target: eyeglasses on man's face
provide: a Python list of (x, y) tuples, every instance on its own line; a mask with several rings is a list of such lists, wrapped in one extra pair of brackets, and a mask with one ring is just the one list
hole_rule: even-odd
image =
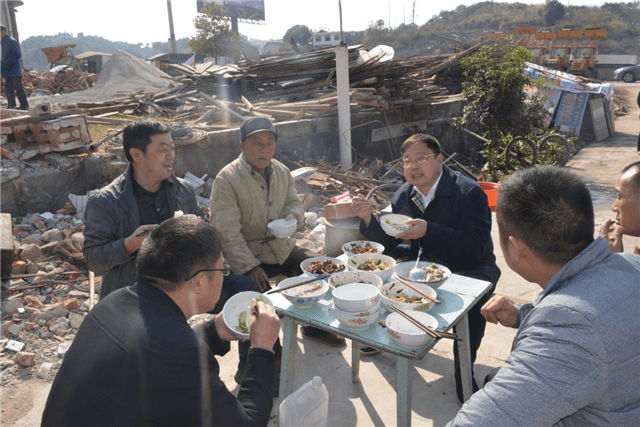
[(225, 264), (223, 268), (219, 269), (202, 269), (197, 271), (185, 279), (185, 282), (188, 281), (192, 279), (197, 275), (203, 272), (208, 272), (221, 271), (221, 272), (223, 276), (227, 276), (230, 274), (231, 270), (229, 265)]
[(405, 169), (411, 167), (413, 163), (414, 164), (417, 165), (421, 165), (425, 163), (429, 157), (438, 155), (435, 153), (431, 153), (433, 154), (425, 155), (420, 155), (413, 159), (405, 158), (402, 159), (402, 164)]

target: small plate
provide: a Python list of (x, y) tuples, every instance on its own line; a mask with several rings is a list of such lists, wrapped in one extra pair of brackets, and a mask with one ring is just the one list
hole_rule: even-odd
[(444, 278), (440, 280), (415, 280), (409, 278), (409, 274), (411, 270), (415, 265), (415, 261), (406, 261), (408, 262), (403, 262), (396, 265), (394, 275), (403, 279), (406, 280), (417, 283), (423, 283), (432, 285), (441, 283), (448, 279), (452, 275), (451, 270), (445, 266), (441, 264), (434, 263), (429, 261), (419, 261), (418, 266), (419, 268), (423, 268), (428, 267), (434, 264), (440, 269), (444, 271)]

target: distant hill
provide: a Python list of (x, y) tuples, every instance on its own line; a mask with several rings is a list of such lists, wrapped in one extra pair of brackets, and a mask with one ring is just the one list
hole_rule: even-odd
[[(82, 33), (79, 33), (75, 36), (68, 33), (61, 33), (51, 36), (33, 36), (23, 40), (21, 44), (23, 52), (23, 65), (28, 69), (42, 72), (50, 69), (46, 57), (40, 49), (44, 47), (57, 46), (72, 44), (78, 45), (70, 50), (76, 55), (89, 51), (114, 54), (119, 49), (138, 57), (144, 59), (160, 53), (164, 53), (172, 51), (168, 42), (155, 42), (145, 45), (141, 43), (136, 44), (118, 41), (111, 41), (98, 36), (86, 36)], [(178, 53), (187, 53), (191, 51), (187, 47), (188, 38), (183, 38), (175, 41)]]
[(456, 39), (465, 42), (471, 42), (488, 33), (503, 31), (512, 36), (514, 27), (523, 26), (535, 26), (540, 30), (557, 31), (563, 29), (583, 30), (589, 27), (605, 28), (609, 35), (600, 42), (599, 54), (627, 54), (640, 55), (640, 2), (606, 3), (601, 7), (576, 5), (564, 6), (560, 3), (561, 10), (554, 13), (548, 13), (548, 4), (540, 0), (540, 4), (530, 5), (519, 3), (495, 3), (490, 1), (480, 2), (470, 6), (460, 5), (454, 10), (441, 12), (430, 19), (424, 25), (402, 24), (395, 29), (390, 30), (381, 25), (374, 24), (366, 30), (364, 40), (370, 48), (382, 43), (392, 46), (400, 56), (413, 54), (428, 55), (452, 52), (454, 44), (440, 36)]
[[(559, 5), (563, 9), (549, 14), (549, 4), (558, 2), (542, 2), (538, 4), (480, 2), (470, 6), (460, 5), (455, 10), (443, 11), (432, 17), (423, 25), (403, 24), (392, 30), (385, 27), (383, 10), (380, 19), (366, 30), (350, 32), (352, 44), (365, 43), (371, 48), (383, 43), (395, 48), (397, 57), (412, 55), (433, 55), (452, 52), (454, 47), (453, 39), (463, 42), (472, 42), (489, 33), (503, 31), (512, 36), (514, 27), (523, 26), (534, 26), (541, 30), (556, 31), (569, 28), (580, 30), (590, 27), (606, 28), (608, 36), (600, 42), (599, 54), (619, 54), (640, 55), (640, 1), (621, 3), (606, 3), (601, 6)], [(77, 44), (72, 50), (76, 55), (88, 51), (113, 53), (120, 49), (143, 59), (170, 51), (169, 42), (154, 42), (149, 44), (112, 41), (96, 36), (86, 36), (82, 33), (76, 34), (60, 33), (54, 36), (44, 36), (30, 37), (22, 41), (24, 67), (42, 72), (50, 68), (40, 48), (70, 44)], [(188, 38), (177, 39), (177, 50), (181, 53), (191, 52), (187, 47)]]

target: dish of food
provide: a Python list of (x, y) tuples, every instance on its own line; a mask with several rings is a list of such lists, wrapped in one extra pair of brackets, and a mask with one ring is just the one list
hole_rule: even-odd
[(342, 271), (345, 269), (344, 265), (334, 263), (330, 260), (322, 260), (320, 261), (312, 261), (306, 269), (307, 272), (315, 274), (331, 274)]
[(368, 271), (382, 271), (391, 268), (391, 266), (386, 264), (382, 263), (382, 260), (369, 260), (357, 266), (358, 271), (359, 270)]
[(350, 252), (354, 254), (373, 253), (378, 253), (378, 249), (374, 247), (368, 242), (366, 243), (352, 244), (349, 249)]
[(415, 280), (410, 278), (410, 271), (415, 265), (415, 261), (409, 261), (397, 264), (395, 270), (395, 274), (399, 277), (414, 283), (423, 283), (428, 284), (433, 287), (451, 277), (451, 270), (444, 265), (435, 263), (431, 261), (419, 261), (418, 268), (425, 271), (426, 277), (424, 280)]
[(247, 311), (241, 311), (238, 317), (238, 324), (235, 329), (237, 332), (244, 333), (248, 333), (249, 331), (247, 324)]
[(392, 285), (389, 289), (388, 298), (394, 301), (403, 303), (416, 304), (427, 304), (430, 300), (422, 296), (418, 295), (410, 296), (405, 293), (404, 289), (394, 290)]
[(444, 280), (446, 278), (450, 275), (450, 271), (439, 268), (439, 266), (434, 263), (429, 266), (423, 268), (426, 274), (426, 282), (432, 282)]

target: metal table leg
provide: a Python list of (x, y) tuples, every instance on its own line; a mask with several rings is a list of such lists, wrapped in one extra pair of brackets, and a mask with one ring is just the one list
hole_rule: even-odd
[(360, 354), (360, 350), (361, 344), (356, 341), (352, 341), (352, 383), (357, 384), (359, 381), (359, 376)]
[(286, 316), (281, 321), (283, 329), (282, 365), (281, 370), (279, 392), (279, 402), (288, 396), (292, 391), (292, 386), (295, 363), (297, 328), (297, 323), (292, 319)]
[(456, 326), (456, 331), (458, 335), (463, 340), (458, 342), (458, 347), (460, 363), (462, 385), (463, 387), (463, 395), (464, 401), (467, 401), (473, 393), (472, 388), (472, 366), (469, 342), (470, 342), (468, 322), (468, 316), (466, 313), (461, 320)]
[(412, 383), (409, 377), (410, 359), (398, 356), (397, 355), (396, 360), (397, 390), (397, 427), (411, 427), (411, 422), (412, 389)]

